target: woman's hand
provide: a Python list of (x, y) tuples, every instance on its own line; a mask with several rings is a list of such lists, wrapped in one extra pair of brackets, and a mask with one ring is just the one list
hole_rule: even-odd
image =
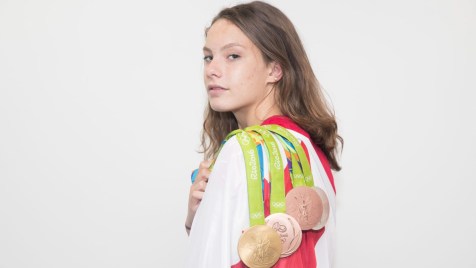
[(187, 218), (185, 223), (185, 227), (188, 234), (191, 227), (197, 210), (203, 197), (208, 182), (208, 178), (210, 174), (209, 168), (212, 161), (210, 160), (205, 160), (200, 163), (197, 176), (193, 184), (191, 185), (189, 194), (188, 211)]

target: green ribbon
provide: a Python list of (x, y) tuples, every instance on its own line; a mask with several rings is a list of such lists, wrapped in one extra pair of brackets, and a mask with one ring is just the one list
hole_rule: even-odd
[[(277, 139), (286, 150), (290, 152), (292, 164), (292, 176), (293, 187), (302, 186), (314, 186), (310, 165), (303, 148), (295, 137), (283, 127), (276, 125), (266, 125), (264, 126), (253, 126), (249, 127), (244, 130), (240, 129), (235, 130), (229, 133), (222, 143), (217, 154), (218, 155), (226, 141), (235, 135), (243, 153), (246, 169), (247, 186), (249, 210), (250, 226), (260, 225), (265, 224), (263, 195), (261, 171), (259, 157), (254, 138), (263, 142), (264, 148), (268, 153), (270, 176), (271, 191), (270, 202), (270, 213), (286, 213), (285, 198), (284, 167)], [(210, 167), (211, 170), (215, 163), (216, 159), (214, 159)], [(289, 141), (292, 145), (291, 148), (285, 140)], [(272, 133), (276, 134), (276, 137)]]
[[(265, 125), (264, 127), (268, 130), (278, 135), (287, 140), (292, 144), (293, 148), (289, 148), (288, 144), (286, 142), (282, 141), (283, 146), (289, 150), (295, 150), (299, 159), (296, 159), (296, 155), (291, 152), (291, 158), (293, 170), (293, 187), (306, 185), (313, 188), (314, 184), (312, 173), (310, 167), (309, 161), (303, 148), (297, 138), (284, 128), (278, 125)], [(304, 184), (302, 181), (301, 174), (303, 174)], [(301, 165), (302, 167), (302, 173), (301, 170)]]
[(264, 215), (264, 207), (263, 200), (262, 183), (260, 169), (259, 157), (253, 137), (247, 132), (243, 130), (238, 130), (236, 134), (236, 138), (242, 149), (245, 161), (247, 182), (248, 196), (249, 210), (250, 226), (261, 225), (265, 224)]
[(247, 131), (257, 133), (264, 143), (266, 150), (268, 154), (269, 161), (270, 179), (271, 190), (270, 199), (270, 214), (279, 213), (285, 213), (286, 211), (285, 195), (284, 172), (284, 168), (280, 151), (278, 144), (275, 140), (272, 134), (262, 126), (253, 126), (245, 129)]
[[(263, 195), (261, 175), (261, 171), (258, 152), (252, 134), (249, 133), (241, 129), (237, 129), (228, 134), (221, 144), (216, 155), (218, 156), (226, 142), (235, 135), (242, 150), (244, 158), (246, 170), (247, 186), (249, 210), (250, 226), (261, 225), (265, 224), (264, 213)], [(216, 162), (217, 156), (212, 162), (209, 169), (212, 170)]]

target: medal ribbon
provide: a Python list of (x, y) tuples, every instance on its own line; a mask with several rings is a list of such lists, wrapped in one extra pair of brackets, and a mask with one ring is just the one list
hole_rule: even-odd
[[(278, 125), (265, 125), (264, 127), (270, 131), (280, 136), (291, 143), (291, 147), (287, 142), (282, 140), (283, 146), (286, 149), (290, 150), (292, 164), (293, 170), (292, 172), (293, 176), (293, 187), (306, 185), (307, 186), (313, 187), (314, 183), (312, 173), (310, 167), (309, 161), (303, 148), (297, 138), (284, 128)], [(297, 154), (298, 159), (296, 159), (296, 154)], [(304, 179), (304, 182), (301, 180)], [(294, 151), (297, 153), (293, 153)], [(301, 171), (302, 166), (302, 173)], [(304, 178), (300, 177), (303, 176)]]
[(291, 165), (290, 166), (290, 170), (293, 187), (304, 186), (306, 185), (304, 179), (304, 177), (301, 166), (300, 167), (299, 157), (296, 151), (293, 146), (288, 140), (283, 137), (279, 135), (277, 135), (278, 139), (281, 143), (283, 147), (286, 152), (286, 156)]
[[(242, 150), (244, 157), (246, 169), (247, 186), (249, 210), (250, 226), (261, 225), (265, 224), (264, 215), (263, 192), (262, 188), (261, 171), (258, 152), (256, 147), (256, 143), (253, 141), (253, 137), (248, 133), (240, 128), (229, 133), (222, 142), (217, 154), (218, 156), (224, 145), (231, 137), (236, 136), (238, 142)], [(212, 170), (217, 158), (217, 156), (212, 162), (209, 169)]]
[(250, 134), (242, 129), (231, 133), (230, 135), (236, 132), (237, 140), (241, 147), (243, 152), (245, 162), (247, 182), (250, 226), (261, 225), (265, 224), (264, 215), (264, 209), (261, 177), (260, 170), (259, 156), (254, 142)]
[(247, 131), (256, 133), (260, 135), (259, 138), (263, 141), (268, 153), (270, 176), (271, 193), (270, 200), (270, 214), (279, 213), (286, 213), (285, 197), (284, 174), (284, 167), (282, 163), (282, 159), (280, 151), (278, 145), (273, 136), (268, 130), (261, 126), (253, 126), (245, 129)]
[[(264, 126), (255, 126), (249, 127), (244, 130), (238, 129), (229, 133), (222, 143), (218, 151), (218, 155), (226, 141), (231, 137), (236, 135), (239, 144), (243, 152), (246, 170), (249, 210), (250, 226), (265, 224), (264, 217), (263, 190), (261, 176), (261, 170), (258, 152), (254, 139), (263, 141), (268, 152), (271, 188), (270, 207), (270, 214), (286, 212), (285, 199), (284, 170), (280, 151), (275, 139), (271, 133), (277, 134), (277, 138), (283, 146), (290, 154), (292, 165), (293, 187), (301, 186), (305, 185), (310, 186), (314, 186), (312, 175), (307, 157), (299, 141), (289, 132), (283, 127), (276, 125), (266, 125)], [(212, 169), (215, 163), (216, 157), (209, 168)]]

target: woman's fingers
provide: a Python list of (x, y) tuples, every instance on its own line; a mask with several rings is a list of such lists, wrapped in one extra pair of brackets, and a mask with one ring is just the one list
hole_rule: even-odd
[(210, 173), (209, 166), (210, 168), (211, 160), (206, 160), (201, 162), (199, 166), (199, 170), (194, 182), (191, 186), (190, 188), (189, 201), (189, 209), (191, 209), (194, 213), (198, 207), (198, 206), (202, 199), (207, 186), (208, 180)]
[(211, 164), (211, 159), (207, 159), (209, 160), (205, 160), (200, 163), (199, 168), (200, 169), (209, 169), (209, 168)]
[(191, 191), (191, 192), (198, 191), (203, 191), (201, 192), (205, 191), (206, 185), (207, 187), (207, 182), (203, 180), (199, 181), (197, 181), (193, 186), (192, 184)]
[(198, 177), (199, 175), (201, 179), (208, 180), (208, 178), (210, 174), (210, 169), (209, 169), (211, 162), (211, 160), (201, 161), (199, 168), (199, 172)]
[(200, 169), (197, 176), (197, 180), (200, 182), (201, 181), (208, 181), (208, 180), (210, 173), (209, 169)]
[(192, 193), (192, 197), (198, 200), (199, 201), (201, 201), (203, 197), (204, 193), (204, 191), (195, 191), (193, 192)]
[(207, 187), (208, 179), (210, 175), (210, 170), (209, 168), (212, 162), (211, 160), (205, 160), (200, 163), (196, 177), (192, 181), (194, 180), (193, 184), (190, 187), (188, 210), (187, 218), (185, 224), (187, 226), (191, 226), (196, 212), (204, 195), (206, 187)]
[(207, 182), (205, 181), (200, 181), (195, 184), (191, 186), (191, 189), (189, 199), (189, 208), (194, 214), (197, 209), (204, 195), (207, 184)]
[(211, 160), (204, 160), (206, 161), (202, 161), (199, 166), (199, 170), (195, 181), (208, 181), (208, 178), (210, 174), (210, 169), (209, 169), (211, 162)]

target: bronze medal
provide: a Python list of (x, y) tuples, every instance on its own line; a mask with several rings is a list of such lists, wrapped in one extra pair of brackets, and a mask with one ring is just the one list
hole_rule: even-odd
[(289, 250), (284, 254), (282, 254), (282, 257), (286, 257), (290, 255), (296, 251), (299, 247), (301, 245), (302, 237), (302, 231), (300, 226), (298, 222), (292, 216), (288, 215), (290, 218), (293, 225), (293, 227), (296, 231), (298, 228), (299, 232), (298, 231), (297, 234), (296, 238), (292, 241), (291, 242)]
[(286, 212), (297, 220), (302, 230), (307, 230), (311, 229), (319, 223), (321, 219), (323, 211), (323, 206), (322, 201), (320, 197), (317, 192), (313, 188), (305, 186), (298, 186), (289, 191), (286, 197)]
[(302, 232), (298, 222), (291, 216), (287, 214), (283, 213), (276, 213), (268, 216), (265, 220), (266, 224), (274, 229), (280, 236), (282, 247), (281, 257), (285, 257), (291, 255), (299, 246), (301, 242), (302, 238)]
[(267, 225), (256, 225), (251, 227), (242, 234), (238, 242), (238, 253), (244, 264), (251, 268), (267, 268), (271, 267), (279, 260), (282, 250), (282, 245), (280, 236), (274, 229)]
[(318, 187), (314, 187), (314, 188), (318, 194), (322, 202), (323, 208), (323, 210), (321, 218), (317, 225), (312, 228), (314, 230), (318, 230), (322, 228), (326, 225), (327, 222), (329, 217), (330, 207), (328, 198), (325, 192), (322, 188)]
[[(302, 231), (301, 231), (296, 238), (291, 244), (290, 249), (285, 253), (281, 255), (281, 257), (285, 257), (289, 256), (295, 252), (300, 247), (302, 240)], [(296, 220), (296, 225), (299, 226), (299, 225)]]

